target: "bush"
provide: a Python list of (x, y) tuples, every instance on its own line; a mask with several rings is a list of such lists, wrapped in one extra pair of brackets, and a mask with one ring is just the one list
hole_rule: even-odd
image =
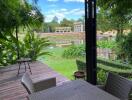
[(17, 57), (17, 43), (18, 41), (19, 47), (20, 58), (25, 57), (30, 57), (32, 60), (36, 60), (39, 56), (49, 54), (49, 53), (46, 49), (51, 43), (46, 38), (42, 38), (38, 35), (36, 35), (33, 33), (27, 33), (24, 38), (24, 39), (17, 41), (16, 38), (14, 37), (8, 37), (8, 40), (4, 40), (0, 39), (0, 66), (5, 66), (7, 65), (16, 63), (18, 55)]
[[(123, 69), (123, 68), (118, 67), (120, 65), (117, 64), (114, 65), (114, 62), (113, 64), (112, 63), (111, 61), (110, 65), (108, 62), (104, 63), (106, 61), (104, 60), (105, 61), (101, 60), (101, 62), (97, 62), (97, 75), (98, 83), (100, 84), (104, 84), (105, 80), (106, 82), (107, 76), (106, 74), (109, 72), (113, 72), (121, 75), (125, 77), (130, 78), (132, 77), (132, 68), (128, 67), (128, 66)], [(78, 70), (82, 69), (80, 70), (82, 70), (83, 67), (83, 70), (86, 69), (86, 63), (84, 61), (78, 60), (76, 60), (80, 63), (77, 63)], [(114, 67), (112, 66), (113, 65), (115, 66)], [(116, 66), (117, 65), (117, 68)]]
[(106, 82), (107, 76), (107, 72), (101, 69), (98, 69), (97, 74), (97, 83), (100, 84), (104, 84)]
[(80, 46), (74, 45), (73, 45), (69, 47), (65, 50), (64, 51), (62, 56), (66, 58), (72, 58), (83, 57), (85, 54), (85, 46), (83, 45), (78, 45)]
[(98, 40), (97, 43), (97, 47), (102, 48), (107, 48), (114, 49), (116, 45), (116, 42), (111, 40), (112, 41), (104, 40)]
[(125, 54), (128, 59), (129, 63), (131, 63), (132, 65), (132, 32), (128, 34), (125, 39), (121, 44), (121, 49)]
[(46, 49), (51, 43), (46, 38), (42, 38), (38, 35), (34, 33), (27, 33), (26, 36), (25, 36), (23, 41), (21, 45), (20, 44), (21, 47), (20, 52), (21, 50), (20, 54), (21, 52), (21, 57), (29, 57), (33, 60), (35, 60), (40, 56), (49, 54), (49, 53)]
[(97, 63), (104, 64), (102, 65), (110, 66), (114, 68), (127, 69), (132, 69), (132, 65), (126, 64), (128, 65), (114, 61), (108, 60), (101, 58), (97, 58)]
[(4, 40), (0, 39), (0, 66), (6, 66), (6, 65), (15, 63), (17, 58), (17, 52), (16, 54), (17, 48), (16, 47), (16, 43), (13, 43), (15, 42), (11, 39), (7, 40)]

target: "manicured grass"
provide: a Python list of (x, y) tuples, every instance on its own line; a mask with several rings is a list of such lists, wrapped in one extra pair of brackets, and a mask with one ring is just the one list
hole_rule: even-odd
[(44, 63), (48, 65), (50, 67), (63, 75), (72, 80), (74, 79), (73, 74), (76, 70), (77, 72), (77, 68), (75, 60), (77, 59), (67, 59), (62, 57), (62, 54), (64, 50), (64, 48), (52, 48), (54, 49), (49, 49), (50, 53), (51, 51), (51, 56), (44, 56), (38, 59), (40, 60)]

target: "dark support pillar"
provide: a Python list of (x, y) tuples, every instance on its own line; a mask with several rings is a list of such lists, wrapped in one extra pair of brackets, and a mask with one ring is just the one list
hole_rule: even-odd
[(97, 67), (96, 62), (96, 0), (85, 0), (85, 25), (86, 41), (86, 62), (87, 70), (86, 68), (87, 72), (86, 70), (87, 74), (87, 81), (93, 84), (96, 84), (97, 79), (96, 74), (96, 67), (97, 69), (96, 65)]

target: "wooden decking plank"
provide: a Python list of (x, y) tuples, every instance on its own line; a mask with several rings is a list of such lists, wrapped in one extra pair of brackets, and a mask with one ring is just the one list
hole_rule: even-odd
[[(28, 95), (28, 94), (25, 89), (21, 84), (20, 80), (22, 75), (24, 74), (22, 72), (17, 78), (18, 64), (14, 64), (16, 65), (12, 65), (9, 67), (4, 69), (0, 69), (0, 100), (27, 100), (26, 96)], [(37, 81), (48, 78), (52, 77), (56, 77), (57, 83), (58, 84), (69, 81), (67, 78), (58, 73), (47, 66), (47, 65), (40, 62), (33, 62), (29, 65), (31, 65), (32, 73), (34, 74), (30, 75), (33, 81)], [(24, 65), (23, 68), (20, 70), (24, 72)], [(28, 72), (30, 71), (28, 70), (27, 70)]]

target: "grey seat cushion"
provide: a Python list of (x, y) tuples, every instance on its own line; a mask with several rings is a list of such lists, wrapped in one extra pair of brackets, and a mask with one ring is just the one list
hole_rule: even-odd
[(115, 96), (121, 99), (122, 100), (127, 100), (132, 87), (132, 81), (129, 80), (116, 74), (110, 73), (108, 75), (107, 81), (105, 87), (105, 91), (106, 91)]

